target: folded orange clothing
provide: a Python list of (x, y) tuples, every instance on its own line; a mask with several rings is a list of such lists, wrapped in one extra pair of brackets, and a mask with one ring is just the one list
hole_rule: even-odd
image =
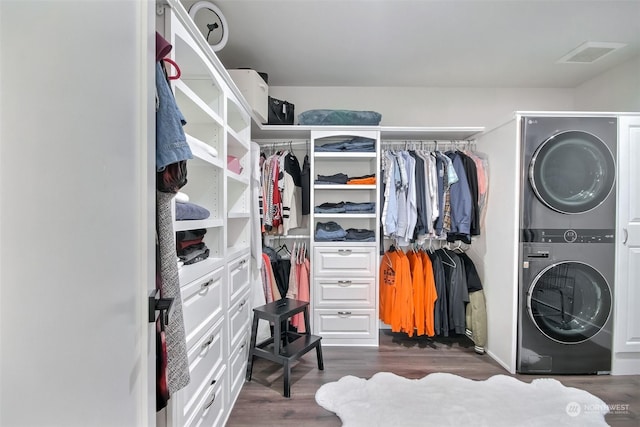
[(349, 179), (346, 184), (353, 185), (358, 185), (375, 184), (376, 182), (376, 178), (374, 177), (370, 177), (366, 178), (359, 178)]

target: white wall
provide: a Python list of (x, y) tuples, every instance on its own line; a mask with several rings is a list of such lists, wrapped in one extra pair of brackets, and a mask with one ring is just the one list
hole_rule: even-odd
[(627, 112), (640, 111), (640, 56), (602, 74), (579, 86), (575, 90), (575, 96), (574, 105), (577, 110), (592, 111), (614, 111)]
[(326, 108), (376, 111), (382, 114), (382, 126), (490, 126), (513, 115), (514, 110), (556, 110), (573, 110), (574, 89), (467, 88), (373, 87), (269, 87), (270, 96), (290, 101), (295, 104), (296, 116), (305, 110)]
[(156, 395), (147, 387), (155, 381), (155, 355), (154, 334), (148, 334), (147, 285), (155, 288), (153, 189), (155, 170), (147, 141), (153, 141), (154, 93), (153, 53), (154, 34), (150, 25), (155, 9), (153, 3), (134, 0), (107, 1), (0, 1), (0, 195), (0, 425), (8, 427), (33, 426), (63, 427), (152, 426)]
[(478, 140), (478, 148), (490, 158), (490, 175), (486, 215), (482, 233), (472, 245), (469, 254), (475, 264), (482, 279), (486, 303), (488, 331), (487, 344), (487, 353), (511, 373), (515, 373), (516, 365), (516, 357), (518, 282), (519, 185), (520, 181), (520, 146), (518, 142), (519, 127), (518, 121), (513, 119), (507, 123), (482, 135)]

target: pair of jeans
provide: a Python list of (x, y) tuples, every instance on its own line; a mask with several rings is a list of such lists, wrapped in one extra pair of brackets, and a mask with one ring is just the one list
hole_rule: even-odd
[(358, 229), (350, 228), (346, 230), (347, 235), (345, 236), (345, 240), (350, 241), (355, 241), (368, 242), (375, 241), (375, 232), (371, 230), (363, 229)]
[(375, 202), (363, 202), (359, 203), (353, 202), (344, 202), (344, 207), (346, 212), (371, 212), (369, 213), (375, 212)]
[(354, 138), (347, 140), (336, 142), (328, 143), (315, 147), (315, 151), (324, 152), (371, 152), (375, 151), (375, 140), (370, 138), (362, 137), (354, 137)]
[(316, 224), (315, 237), (315, 241), (329, 241), (344, 240), (347, 234), (346, 232), (340, 225), (333, 221), (328, 221), (330, 222), (322, 223), (320, 222)]
[(331, 203), (327, 202), (317, 206), (314, 209), (314, 213), (345, 213), (346, 211), (344, 202), (335, 203)]

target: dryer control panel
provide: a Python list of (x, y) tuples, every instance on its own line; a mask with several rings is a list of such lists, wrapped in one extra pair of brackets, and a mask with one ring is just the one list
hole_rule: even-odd
[(615, 229), (523, 229), (521, 235), (521, 242), (542, 243), (615, 243)]

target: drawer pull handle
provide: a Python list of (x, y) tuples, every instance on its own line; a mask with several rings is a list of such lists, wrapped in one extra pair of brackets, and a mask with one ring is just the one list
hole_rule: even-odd
[(212, 394), (211, 400), (205, 405), (203, 409), (206, 410), (214, 403), (216, 397), (216, 393), (214, 391)]
[(338, 284), (343, 287), (347, 287), (351, 285), (352, 283), (352, 281), (350, 280), (340, 280), (339, 279)]
[(352, 314), (352, 312), (348, 311), (339, 311), (338, 314), (340, 316), (347, 316)]
[(214, 280), (212, 279), (208, 280), (207, 282), (203, 283), (201, 287), (204, 289), (209, 287), (209, 286), (213, 284)]
[(210, 383), (210, 385), (214, 385), (217, 381), (214, 377)]
[(239, 349), (239, 351), (242, 351), (246, 345), (246, 342), (243, 342)]
[(338, 253), (342, 255), (350, 255), (352, 252), (352, 250), (348, 249), (338, 249)]
[(201, 347), (203, 350), (207, 348), (211, 345), (214, 340), (214, 336), (212, 335), (207, 339), (208, 340), (204, 342)]
[(245, 299), (241, 301), (238, 308), (238, 311), (240, 311), (244, 308), (243, 307), (246, 303), (246, 299)]

